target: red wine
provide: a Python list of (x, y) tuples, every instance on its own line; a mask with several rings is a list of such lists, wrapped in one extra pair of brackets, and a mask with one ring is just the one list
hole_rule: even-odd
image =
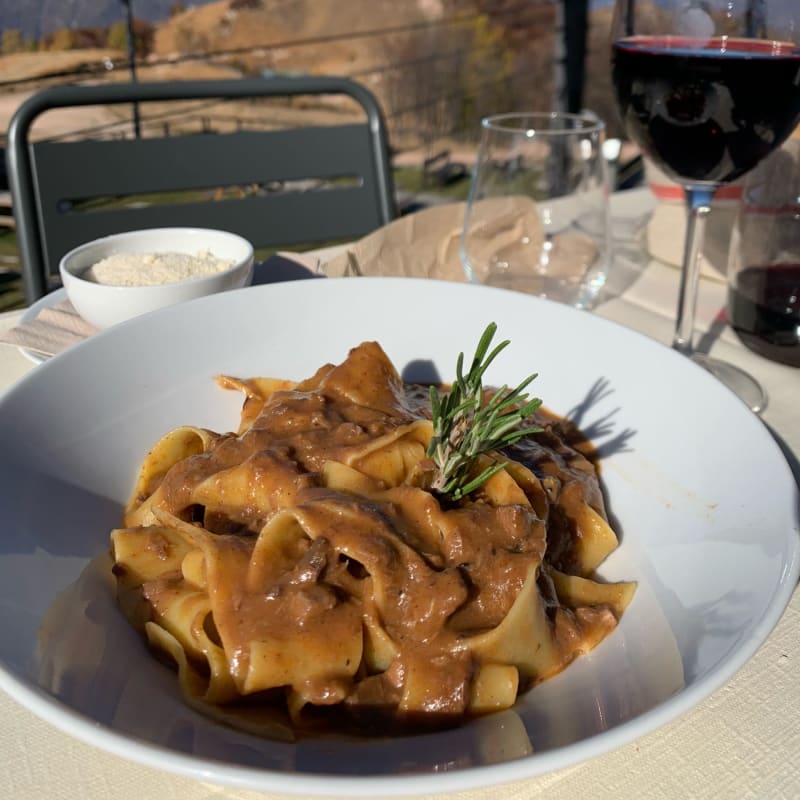
[(735, 285), (729, 286), (728, 303), (729, 321), (734, 331), (749, 349), (772, 360), (800, 368), (800, 263), (765, 267), (747, 267), (737, 275)]
[(621, 39), (613, 45), (613, 79), (624, 124), (630, 137), (671, 177), (683, 183), (729, 182), (744, 174), (787, 139), (800, 120), (800, 47), (784, 43), (723, 37), (706, 40), (677, 37), (636, 37)]

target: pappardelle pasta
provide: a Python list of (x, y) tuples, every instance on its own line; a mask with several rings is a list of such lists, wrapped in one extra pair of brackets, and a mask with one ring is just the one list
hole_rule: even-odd
[(634, 583), (605, 584), (592, 578), (595, 569), (619, 543), (607, 520), (597, 474), (569, 424), (540, 410), (534, 414), (543, 431), (520, 440), (501, 455), (506, 465), (466, 498), (449, 503), (429, 489), (431, 463), (425, 452), (433, 432), (423, 390), (403, 382), (379, 344), (366, 342), (353, 349), (343, 364), (322, 366), (312, 377), (298, 383), (269, 378), (218, 378), (223, 387), (242, 391), (245, 397), (238, 431), (220, 434), (188, 425), (167, 433), (145, 457), (121, 527), (110, 534), (119, 601), (124, 612), (156, 651), (175, 664), (185, 700), (205, 713), (247, 730), (283, 738), (332, 724), (379, 732), (430, 724), (452, 724), (474, 715), (512, 707), (520, 692), (558, 673), (578, 656), (591, 650), (615, 628), (635, 589)]

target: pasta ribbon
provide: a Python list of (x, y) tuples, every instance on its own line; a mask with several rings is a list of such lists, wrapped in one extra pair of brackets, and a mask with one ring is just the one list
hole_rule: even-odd
[(474, 470), (502, 462), (503, 467), (470, 496), (453, 504), (430, 490), (433, 464), (425, 455), (433, 433), (423, 388), (405, 384), (380, 346), (371, 341), (354, 348), (340, 365), (326, 364), (304, 381), (221, 376), (218, 385), (245, 395), (240, 420), (225, 434), (186, 425), (165, 434), (144, 458), (120, 527), (110, 533), (119, 605), (151, 645), (176, 666), (180, 688), (188, 703), (224, 723), (283, 739), (320, 725), (368, 725), (377, 731), (456, 723), (468, 717), (511, 708), (522, 690), (554, 675), (613, 631), (636, 591), (633, 583), (606, 584), (596, 579), (595, 570), (619, 543), (605, 515), (596, 470), (553, 415), (537, 411), (533, 423), (544, 428), (501, 452), (480, 455)]

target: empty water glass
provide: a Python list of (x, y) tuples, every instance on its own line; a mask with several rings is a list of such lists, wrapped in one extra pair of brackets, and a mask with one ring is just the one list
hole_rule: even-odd
[(469, 281), (540, 295), (581, 308), (591, 308), (597, 301), (606, 280), (610, 258), (609, 184), (603, 149), (605, 124), (593, 114), (552, 113), (511, 113), (484, 118), (480, 145), (473, 174), (461, 243), (462, 262)]

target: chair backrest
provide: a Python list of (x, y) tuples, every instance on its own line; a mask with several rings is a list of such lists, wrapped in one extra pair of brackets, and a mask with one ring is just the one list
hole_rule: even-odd
[[(32, 302), (48, 292), (50, 277), (57, 274), (59, 258), (78, 244), (111, 233), (150, 227), (187, 226), (223, 229), (243, 235), (257, 248), (358, 237), (390, 221), (395, 214), (386, 128), (378, 103), (370, 92), (350, 80), (335, 77), (266, 78), (50, 87), (34, 95), (21, 105), (10, 122), (6, 156), (27, 302)], [(30, 141), (30, 130), (35, 120), (46, 111), (64, 107), (209, 99), (226, 99), (329, 94), (346, 94), (364, 109), (367, 121), (333, 126), (310, 126), (286, 130), (244, 131), (116, 140)], [(257, 187), (234, 199), (201, 198), (163, 204), (134, 204), (124, 208), (105, 203), (93, 207), (85, 201), (167, 192), (242, 187)], [(300, 188), (272, 192), (271, 187), (289, 181), (300, 181)], [(317, 180), (308, 190), (308, 179)]]

